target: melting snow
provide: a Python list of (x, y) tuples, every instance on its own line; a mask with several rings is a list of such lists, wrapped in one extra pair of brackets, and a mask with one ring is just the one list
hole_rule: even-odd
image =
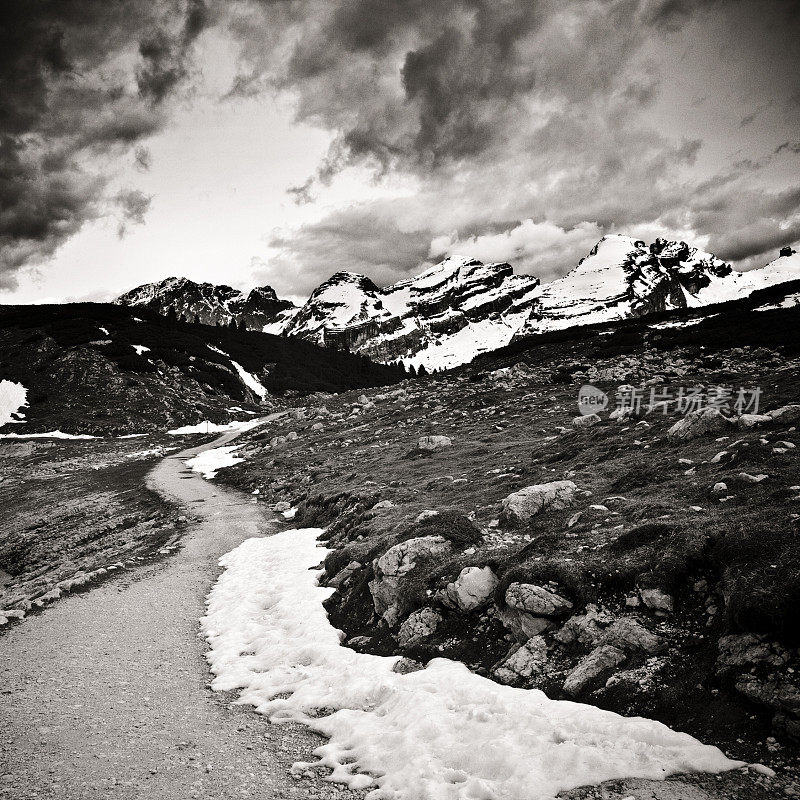
[(25, 415), (20, 412), (22, 408), (27, 405), (27, 389), (21, 384), (3, 379), (0, 383), (0, 426), (10, 423), (21, 422)]
[(173, 435), (201, 434), (222, 432), (236, 430), (244, 431), (255, 427), (261, 423), (261, 419), (236, 421), (225, 424), (212, 423), (206, 420), (192, 425), (187, 425), (174, 429), (168, 431), (168, 434)]
[(207, 655), (218, 691), (241, 689), (240, 703), (249, 704), (273, 720), (298, 720), (329, 738), (327, 743), (315, 750), (320, 762), (333, 770), (331, 779), (356, 787), (378, 786), (372, 798), (447, 800), (486, 798), (497, 800), (546, 800), (562, 790), (622, 777), (662, 778), (682, 771), (722, 771), (740, 766), (716, 749), (654, 721), (624, 717), (586, 705), (548, 699), (542, 692), (505, 687), (470, 672), (463, 664), (444, 659), (433, 659), (426, 669), (401, 676), (391, 671), (396, 658), (359, 654), (340, 645), (341, 633), (330, 625), (321, 603), (334, 591), (316, 586), (319, 571), (310, 570), (328, 551), (317, 546), (318, 529), (289, 530), (270, 537), (249, 539), (219, 561), (226, 569), (210, 593), (202, 626), (211, 648)]
[(202, 474), (204, 478), (209, 479), (214, 478), (218, 470), (241, 462), (245, 459), (232, 455), (239, 446), (227, 446), (204, 451), (194, 458), (189, 459), (184, 462), (191, 470)]
[(85, 434), (69, 434), (56, 430), (52, 432), (19, 434), (14, 433), (0, 434), (0, 438), (13, 438), (18, 439), (41, 438), (47, 438), (71, 440), (97, 439), (97, 436)]
[(137, 355), (141, 355), (145, 352), (150, 352), (150, 348), (146, 346), (142, 345), (132, 345), (133, 349), (136, 351)]
[(234, 360), (225, 352), (211, 345), (206, 345), (213, 351), (228, 358), (238, 374), (243, 383), (255, 393), (262, 400), (269, 394), (265, 388), (254, 375), (246, 371), (239, 363)]

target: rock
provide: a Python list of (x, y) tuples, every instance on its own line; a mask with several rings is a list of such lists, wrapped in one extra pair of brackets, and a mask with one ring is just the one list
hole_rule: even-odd
[(289, 441), (293, 441), (298, 439), (298, 435), (296, 431), (290, 431), (286, 436), (286, 440)]
[(572, 504), (577, 490), (576, 484), (568, 479), (549, 483), (531, 485), (507, 496), (502, 502), (502, 517), (506, 523), (525, 525), (531, 517), (546, 509), (561, 510)]
[(287, 439), (285, 436), (275, 436), (270, 441), (270, 446), (274, 448), (282, 445), (286, 443)]
[(351, 561), (332, 578), (328, 582), (328, 586), (339, 588), (356, 572), (363, 566), (359, 561)]
[(562, 644), (567, 645), (579, 644), (585, 647), (595, 647), (601, 640), (604, 635), (605, 628), (613, 621), (611, 615), (604, 611), (599, 610), (595, 604), (588, 604), (583, 615), (575, 615), (570, 618), (559, 631), (554, 634), (554, 638)]
[(347, 643), (350, 647), (355, 649), (360, 650), (364, 649), (370, 645), (372, 641), (372, 637), (362, 635), (350, 638)]
[(534, 616), (527, 612), (505, 607), (501, 608), (494, 606), (494, 614), (505, 628), (511, 633), (518, 642), (524, 642), (533, 637), (541, 634), (554, 627), (554, 622), (550, 619)]
[(370, 403), (370, 401), (368, 397), (364, 394), (363, 394), (358, 397), (358, 403), (362, 405), (366, 405), (366, 404)]
[(324, 427), (323, 423), (319, 422), (312, 424), (311, 430), (316, 432), (321, 431), (325, 428)]
[(508, 586), (505, 595), (505, 601), (509, 607), (543, 617), (556, 617), (566, 614), (572, 609), (573, 605), (570, 601), (543, 587), (531, 584), (519, 583), (513, 583)]
[(290, 502), (281, 501), (271, 506), (271, 509), (276, 512), (281, 513), (290, 510), (291, 506)]
[(772, 421), (782, 424), (792, 424), (800, 422), (800, 404), (790, 404), (771, 411), (767, 412)]
[(542, 636), (534, 636), (514, 651), (501, 662), (493, 667), (491, 671), (493, 676), (502, 683), (509, 685), (518, 684), (540, 675), (544, 671), (547, 664), (547, 646)]
[(712, 493), (716, 495), (723, 494), (728, 491), (727, 484), (723, 482), (719, 482), (714, 485), (712, 489)]
[(734, 424), (730, 419), (726, 417), (716, 408), (704, 408), (690, 413), (677, 422), (669, 429), (667, 434), (668, 438), (675, 440), (690, 440), (704, 435), (721, 433), (730, 429)]
[(292, 409), (289, 413), (289, 417), (294, 420), (299, 421), (304, 419), (305, 415), (303, 409)]
[(373, 506), (373, 510), (381, 510), (385, 509), (394, 508), (395, 504), (390, 500), (384, 500), (380, 501)]
[(763, 680), (751, 675), (740, 677), (735, 684), (736, 690), (745, 696), (750, 701), (779, 711), (786, 712), (795, 717), (800, 716), (800, 688), (781, 678), (774, 678)]
[(738, 670), (747, 670), (758, 665), (767, 665), (774, 668), (781, 668), (789, 662), (789, 656), (787, 652), (779, 643), (768, 641), (765, 637), (750, 633), (744, 634), (734, 634), (721, 637), (718, 643), (718, 656), (716, 664), (717, 674), (723, 674)]
[(639, 621), (632, 617), (622, 617), (611, 624), (604, 632), (600, 640), (600, 644), (606, 644), (627, 652), (642, 652), (653, 655), (663, 650), (663, 643), (660, 638), (646, 629)]
[(399, 645), (405, 647), (414, 645), (433, 634), (443, 619), (440, 612), (430, 607), (426, 607), (413, 612), (401, 625), (396, 637)]
[(407, 674), (425, 669), (425, 666), (421, 663), (410, 658), (402, 657), (392, 666), (392, 671), (399, 674)]
[(418, 449), (429, 451), (433, 451), (452, 446), (452, 441), (448, 436), (431, 435), (429, 436), (424, 436), (419, 438), (418, 443)]
[(449, 583), (446, 589), (446, 596), (452, 604), (461, 610), (468, 612), (487, 605), (499, 581), (490, 567), (479, 567), (473, 566), (462, 569), (455, 582)]
[(416, 565), (419, 560), (441, 557), (452, 552), (452, 544), (441, 536), (431, 536), (414, 538), (397, 544), (388, 549), (384, 554), (372, 561), (376, 578), (368, 584), (372, 595), (375, 612), (385, 620), (390, 627), (394, 626), (403, 610), (402, 604), (398, 604), (402, 580)]
[(597, 647), (580, 661), (576, 667), (571, 671), (564, 682), (563, 689), (565, 693), (574, 696), (604, 681), (614, 669), (626, 661), (626, 654), (621, 650), (611, 645), (602, 645)]
[(583, 415), (573, 418), (572, 422), (573, 428), (586, 428), (594, 426), (601, 423), (602, 419), (596, 414), (591, 414), (587, 415)]
[(736, 423), (739, 429), (750, 429), (771, 422), (772, 418), (768, 415), (760, 414), (743, 414), (737, 418)]
[(745, 472), (738, 473), (738, 479), (746, 483), (752, 484), (756, 484), (766, 480), (769, 476), (765, 474), (752, 475)]
[(653, 611), (665, 613), (672, 613), (674, 606), (674, 601), (672, 596), (657, 588), (650, 589), (640, 589), (639, 593), (642, 600), (647, 607)]

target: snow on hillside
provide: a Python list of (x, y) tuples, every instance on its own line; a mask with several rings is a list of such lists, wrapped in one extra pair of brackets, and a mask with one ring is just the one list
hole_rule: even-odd
[(746, 297), (753, 291), (800, 278), (800, 255), (784, 256), (762, 268), (740, 273), (716, 256), (683, 243), (658, 239), (650, 245), (627, 236), (615, 234), (605, 236), (582, 262), (564, 276), (543, 287), (535, 276), (516, 275), (507, 263), (488, 264), (454, 255), (416, 275), (381, 289), (367, 277), (353, 272), (337, 272), (315, 290), (301, 308), (278, 299), (271, 288), (254, 289), (247, 297), (229, 287), (173, 279), (137, 288), (117, 301), (161, 309), (175, 307), (180, 314), (198, 313), (202, 320), (238, 317), (239, 324), (277, 335), (296, 336), (332, 348), (359, 352), (377, 361), (423, 365), (428, 369), (449, 368), (469, 361), (479, 354), (505, 345), (516, 337), (679, 308), (694, 308)]
[(210, 449), (202, 452), (193, 458), (185, 460), (184, 464), (193, 471), (200, 473), (207, 479), (211, 479), (215, 477), (218, 470), (241, 462), (245, 459), (234, 454), (238, 447), (239, 446), (227, 446)]
[(18, 423), (24, 421), (24, 415), (20, 410), (27, 405), (27, 389), (19, 383), (6, 380), (0, 381), (0, 427), (10, 423)]
[(225, 570), (208, 597), (202, 628), (211, 648), (207, 656), (215, 677), (212, 686), (217, 691), (241, 690), (240, 703), (250, 704), (272, 720), (299, 720), (329, 739), (314, 751), (320, 763), (332, 769), (331, 779), (358, 788), (379, 787), (372, 796), (411, 800), (491, 797), (497, 800), (545, 800), (574, 787), (622, 777), (660, 778), (687, 771), (717, 772), (738, 767), (717, 749), (651, 720), (623, 717), (588, 705), (548, 699), (541, 691), (506, 687), (470, 672), (462, 663), (436, 658), (423, 670), (400, 675), (392, 670), (397, 658), (359, 654), (340, 645), (341, 633), (330, 625), (322, 603), (334, 590), (318, 587), (315, 566), (327, 552), (315, 543), (320, 529), (288, 530), (270, 537), (249, 539), (219, 561)]

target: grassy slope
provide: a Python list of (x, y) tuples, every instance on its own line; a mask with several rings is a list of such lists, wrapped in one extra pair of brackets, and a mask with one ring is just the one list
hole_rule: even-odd
[[(328, 577), (353, 560), (364, 565), (328, 605), (333, 620), (358, 646), (377, 652), (401, 652), (392, 631), (374, 621), (368, 583), (372, 576), (371, 560), (402, 539), (425, 534), (413, 521), (422, 509), (446, 510), (473, 516), (484, 537), (477, 547), (458, 546), (452, 558), (421, 565), (403, 585), (405, 612), (433, 602), (430, 594), (454, 579), (464, 565), (491, 566), (502, 580), (494, 599), (502, 604), (503, 589), (510, 581), (555, 582), (581, 612), (591, 602), (613, 616), (634, 615), (669, 646), (657, 657), (632, 656), (624, 666), (626, 682), (581, 695), (581, 699), (627, 713), (643, 713), (720, 744), (739, 757), (780, 765), (796, 753), (784, 730), (771, 730), (773, 710), (749, 703), (715, 672), (719, 636), (732, 632), (757, 632), (787, 649), (790, 668), (799, 668), (800, 550), (798, 543), (798, 449), (772, 450), (781, 441), (800, 446), (800, 434), (788, 424), (677, 443), (665, 436), (678, 415), (650, 415), (646, 425), (605, 423), (589, 429), (572, 429), (578, 385), (588, 380), (607, 389), (627, 381), (639, 386), (656, 375), (658, 384), (762, 386), (764, 410), (800, 399), (800, 363), (796, 338), (797, 310), (709, 318), (698, 328), (652, 330), (642, 323), (630, 323), (611, 336), (563, 335), (537, 338), (444, 377), (403, 384), (404, 394), (369, 391), (376, 405), (353, 414), (356, 392), (328, 401), (329, 417), (309, 409), (304, 419), (276, 423), (264, 432), (246, 437), (246, 462), (221, 472), (219, 478), (259, 493), (262, 500), (300, 503), (297, 525), (328, 524), (333, 553), (327, 560)], [(404, 652), (422, 661), (437, 655), (454, 657), (485, 673), (512, 645), (497, 618), (484, 612), (459, 613), (444, 609), (445, 623), (431, 639)], [(516, 529), (497, 524), (500, 500), (522, 486), (568, 478), (587, 493), (567, 510), (539, 515), (529, 526)], [(625, 602), (645, 587), (659, 587), (676, 596), (675, 613), (661, 620)], [(536, 685), (559, 697), (564, 676), (585, 652), (551, 644), (551, 671)], [(416, 451), (417, 437), (427, 434), (450, 435), (454, 446), (426, 456)], [(271, 436), (297, 430), (299, 439), (271, 446)], [(747, 484), (737, 477), (740, 472), (770, 476), (760, 484)], [(487, 373), (522, 361), (526, 367), (508, 376)], [(728, 484), (725, 503), (711, 489), (722, 480)], [(769, 341), (776, 349), (730, 349)], [(600, 369), (600, 379), (579, 371), (579, 367)], [(380, 500), (390, 500), (394, 507), (371, 510)], [(766, 744), (773, 732), (786, 746)], [(723, 449), (732, 454), (712, 462)]]

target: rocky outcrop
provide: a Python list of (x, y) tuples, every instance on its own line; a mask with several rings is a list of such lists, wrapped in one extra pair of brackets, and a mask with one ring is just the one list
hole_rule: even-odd
[(502, 519), (506, 522), (513, 525), (524, 525), (535, 515), (546, 509), (555, 510), (562, 510), (572, 504), (577, 490), (575, 483), (569, 480), (562, 480), (549, 483), (532, 485), (511, 494), (502, 501)]
[(721, 433), (734, 427), (734, 422), (715, 408), (710, 407), (700, 409), (688, 414), (673, 425), (668, 431), (668, 438), (675, 440), (690, 440), (701, 436)]

